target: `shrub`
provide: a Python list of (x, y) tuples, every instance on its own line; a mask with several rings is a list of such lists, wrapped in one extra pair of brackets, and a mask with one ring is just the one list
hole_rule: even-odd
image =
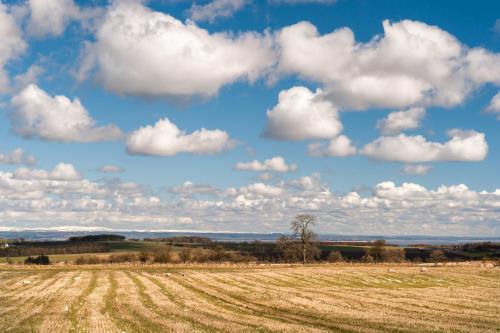
[(361, 259), (362, 262), (367, 263), (373, 263), (375, 261), (373, 257), (369, 254), (365, 254)]
[(166, 247), (161, 249), (156, 250), (154, 254), (153, 255), (153, 262), (156, 263), (167, 263), (171, 261), (171, 249), (170, 247)]
[(147, 252), (143, 251), (138, 255), (139, 262), (140, 261), (142, 263), (146, 263), (150, 260), (151, 256), (151, 254)]
[(386, 244), (385, 240), (378, 240), (374, 242), (372, 247), (369, 250), (369, 254), (374, 260), (378, 261), (382, 260), (382, 256), (385, 249)]
[(190, 248), (183, 248), (179, 254), (179, 257), (182, 262), (185, 263), (189, 262), (192, 258), (192, 249)]
[(381, 256), (381, 260), (385, 262), (394, 262), (399, 263), (404, 261), (405, 259), (405, 253), (404, 249), (398, 248), (386, 248), (382, 251)]
[(441, 262), (446, 260), (446, 258), (445, 253), (441, 250), (434, 250), (430, 253), (429, 257), (429, 261), (432, 262)]
[(343, 260), (343, 258), (340, 252), (338, 251), (331, 251), (328, 256), (328, 262), (332, 262), (333, 263), (338, 262), (342, 262)]
[(197, 250), (193, 250), (192, 255), (192, 260), (195, 262), (199, 263), (203, 263), (209, 261), (211, 256), (212, 256), (213, 251), (211, 250), (195, 249)]
[(118, 254), (109, 256), (108, 261), (110, 263), (128, 263), (137, 261), (138, 259), (136, 255), (127, 253), (122, 253), (124, 254)]
[(33, 257), (29, 256), (29, 257), (25, 259), (24, 263), (28, 265), (30, 264), (41, 265), (49, 265), (50, 263), (49, 257), (44, 255), (39, 255), (41, 256)]
[(216, 261), (218, 262), (227, 261), (231, 258), (230, 257), (224, 248), (220, 245), (218, 245), (213, 250), (209, 259), (211, 261)]
[(96, 256), (83, 256), (76, 258), (76, 259), (74, 263), (77, 265), (86, 265), (84, 264), (92, 265), (102, 263), (103, 261), (102, 259)]

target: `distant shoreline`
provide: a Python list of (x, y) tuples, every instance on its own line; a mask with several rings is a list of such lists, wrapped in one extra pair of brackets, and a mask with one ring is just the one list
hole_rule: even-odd
[[(207, 237), (217, 241), (243, 242), (260, 241), (267, 242), (275, 240), (286, 233), (264, 233), (230, 232), (186, 231), (132, 231), (110, 230), (80, 231), (29, 230), (24, 230), (20, 231), (0, 231), (0, 238), (9, 238), (7, 239), (21, 238), (32, 241), (57, 240), (64, 240), (73, 236), (80, 236), (92, 234), (115, 234), (122, 235), (130, 239), (138, 239), (162, 237), (183, 236), (189, 236), (193, 235)], [(325, 241), (343, 241), (341, 242), (371, 241), (379, 239), (384, 239), (390, 243), (399, 245), (418, 244), (454, 244), (478, 242), (483, 242), (487, 241), (496, 242), (500, 241), (500, 237), (486, 237), (444, 236), (410, 235), (350, 235), (320, 234), (320, 240)]]

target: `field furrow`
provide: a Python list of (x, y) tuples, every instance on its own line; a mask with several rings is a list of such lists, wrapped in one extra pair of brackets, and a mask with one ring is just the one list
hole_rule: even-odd
[(235, 267), (219, 265), (167, 266), (140, 266), (50, 267), (40, 268), (18, 267), (0, 269), (0, 332), (97, 332), (101, 333), (164, 332), (228, 332), (308, 332), (312, 333), (329, 332), (500, 332), (500, 269), (487, 270), (475, 267), (440, 267), (422, 273), (416, 266), (393, 266), (371, 265), (346, 265)]

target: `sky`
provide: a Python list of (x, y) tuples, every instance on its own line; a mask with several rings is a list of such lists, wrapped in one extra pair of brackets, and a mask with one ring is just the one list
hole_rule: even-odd
[(366, 235), (421, 235), (500, 236), (500, 3), (496, 1), (430, 1), (278, 0), (148, 1), (0, 0), (0, 230), (167, 230), (255, 232), (285, 232), (296, 214), (313, 214), (318, 218), (317, 231), (326, 233)]

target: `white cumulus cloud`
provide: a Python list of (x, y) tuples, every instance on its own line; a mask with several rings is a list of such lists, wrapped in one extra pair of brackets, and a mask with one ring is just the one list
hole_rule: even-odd
[(342, 109), (359, 110), (376, 107), (385, 108), (403, 108), (415, 106), (436, 105), (448, 107), (462, 103), (471, 91), (486, 83), (500, 84), (500, 56), (481, 48), (470, 49), (450, 34), (436, 26), (432, 26), (418, 21), (404, 20), (395, 23), (387, 20), (383, 22), (383, 34), (375, 36), (366, 43), (356, 41), (353, 33), (347, 26), (321, 36), (314, 24), (302, 22), (284, 28), (277, 33), (277, 43), (280, 49), (279, 72), (283, 74), (297, 74), (304, 78), (323, 84), (326, 96)]
[(485, 135), (472, 130), (464, 130), (454, 129), (448, 131), (449, 141), (443, 143), (428, 141), (422, 136), (408, 136), (404, 134), (400, 134), (396, 136), (383, 136), (368, 144), (362, 148), (361, 153), (371, 158), (388, 161), (413, 163), (420, 162), (443, 161), (481, 161), (486, 158), (488, 151), (488, 145), (485, 139)]
[(137, 155), (166, 156), (172, 156), (183, 152), (197, 154), (215, 154), (235, 147), (236, 141), (232, 140), (227, 132), (218, 129), (210, 130), (203, 128), (192, 133), (188, 134), (181, 130), (167, 118), (159, 120), (154, 126), (149, 125), (140, 128), (131, 133), (128, 137), (126, 143), (127, 150), (130, 154)]
[(426, 113), (425, 109), (421, 108), (411, 108), (411, 109), (404, 111), (391, 112), (386, 118), (382, 119), (377, 122), (377, 128), (385, 135), (390, 135), (397, 134), (405, 130), (419, 128), (422, 120), (425, 117)]
[(16, 133), (24, 137), (37, 137), (45, 140), (65, 142), (87, 142), (113, 140), (121, 138), (122, 134), (119, 128), (114, 125), (110, 125), (102, 127), (95, 126), (95, 120), (91, 117), (83, 106), (78, 98), (71, 100), (65, 96), (61, 95), (51, 96), (34, 84), (30, 84), (24, 89), (12, 98), (11, 103), (13, 110), (11, 117), (13, 128)]
[(117, 1), (111, 5), (97, 30), (95, 43), (88, 44), (82, 63), (79, 78), (83, 78), (96, 65), (98, 77), (106, 89), (122, 94), (146, 96), (185, 98), (195, 95), (206, 97), (215, 95), (222, 86), (242, 80), (253, 82), (268, 72), (275, 62), (272, 36), (249, 32), (236, 35), (229, 33), (211, 33), (199, 27), (192, 20), (184, 23), (167, 14), (151, 10), (138, 1)]
[(263, 162), (258, 161), (254, 160), (250, 162), (240, 162), (236, 164), (233, 168), (236, 170), (245, 171), (264, 171), (287, 172), (292, 172), (297, 170), (296, 164), (287, 164), (284, 158), (280, 156), (277, 156), (270, 159), (267, 159)]
[(317, 157), (328, 156), (344, 157), (346, 156), (355, 155), (357, 152), (357, 148), (353, 145), (348, 137), (344, 135), (339, 135), (328, 142), (328, 144), (320, 143), (313, 143), (308, 146), (309, 155)]
[(329, 139), (338, 135), (342, 130), (342, 124), (339, 119), (337, 109), (330, 102), (326, 101), (322, 98), (323, 92), (319, 89), (314, 92), (305, 87), (298, 86), (280, 92), (278, 104), (272, 109), (267, 111), (267, 115), (268, 121), (263, 133), (267, 137), (279, 140), (291, 140), (295, 141), (313, 139)]

